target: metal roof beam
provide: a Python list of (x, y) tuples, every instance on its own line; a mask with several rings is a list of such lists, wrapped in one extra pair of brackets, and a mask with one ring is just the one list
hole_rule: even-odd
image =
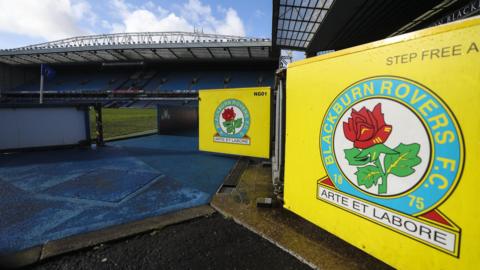
[[(120, 59), (116, 54), (112, 53), (112, 51), (106, 50), (104, 50), (104, 52), (110, 55), (115, 58), (116, 61), (123, 60), (127, 60), (125, 59)], [(114, 51), (113, 51), (113, 52), (118, 53)]]
[[(121, 56), (122, 59), (119, 59), (124, 61), (129, 60), (129, 57), (125, 55), (123, 50), (114, 50), (112, 51), (116, 53), (114, 54), (119, 54), (117, 55)], [(118, 56), (117, 57), (118, 59)]]
[(80, 58), (86, 60), (88, 62), (91, 60), (83, 56), (78, 54), (79, 53), (73, 52), (69, 52), (72, 54), (79, 57)]
[(172, 49), (168, 49), (168, 51), (178, 59), (180, 59), (180, 57), (175, 53), (174, 53)]
[(139, 55), (141, 59), (146, 60), (147, 58), (136, 50), (134, 49), (131, 50), (138, 55), (138, 57)]
[(66, 59), (68, 60), (66, 61), (79, 62), (81, 61), (68, 57), (67, 58), (68, 53), (65, 53), (61, 54), (63, 53), (59, 53), (55, 55), (58, 56), (59, 56)]
[(13, 60), (17, 57), (0, 57), (0, 59), (2, 59), (4, 61), (9, 63), (10, 64), (27, 64), (24, 62), (18, 62), (17, 60)]
[(224, 51), (225, 49), (228, 53), (231, 59), (232, 58), (233, 58), (232, 54), (229, 48), (224, 48)]
[(88, 51), (87, 53), (92, 56), (97, 58), (101, 61), (106, 61), (108, 60), (104, 58), (97, 54), (96, 51)]
[(55, 64), (56, 62), (56, 60), (48, 55), (49, 54), (37, 54), (30, 57), (37, 59), (40, 61), (42, 62), (40, 63)]
[(187, 50), (190, 54), (191, 54), (192, 58), (196, 59), (197, 57), (192, 51), (189, 47)]
[(116, 45), (146, 45), (170, 43), (185, 43), (190, 44), (208, 42), (240, 42), (257, 40), (269, 41), (268, 39), (262, 38), (261, 39), (248, 37), (235, 36), (229, 35), (209, 34), (194, 32), (140, 32), (136, 33), (124, 33), (84, 36), (70, 38), (49, 42), (22, 47), (15, 49), (18, 50), (28, 50), (47, 49), (60, 48), (83, 47), (109, 46)]
[[(44, 63), (42, 61), (38, 59), (33, 57), (33, 55), (17, 55), (14, 57), (16, 57), (25, 61), (26, 61), (31, 64), (40, 64)], [(28, 58), (23, 58), (26, 57)]]
[(152, 53), (154, 53), (159, 59), (163, 59), (165, 58), (161, 56), (157, 53), (156, 49), (151, 49)]
[(8, 50), (0, 50), (0, 55), (9, 55), (28, 54), (53, 53), (76, 52), (92, 51), (119, 50), (146, 49), (158, 49), (193, 48), (209, 48), (237, 47), (260, 46), (271, 46), (271, 41), (246, 40), (248, 41), (236, 42), (237, 41), (214, 42), (206, 42), (184, 43), (173, 43), (151, 44), (120, 44), (116, 45), (94, 46), (71, 47), (61, 48), (41, 48), (25, 50), (26, 49), (18, 50), (20, 49)]
[(212, 59), (215, 59), (216, 58), (209, 48), (206, 48), (209, 54), (211, 55)]

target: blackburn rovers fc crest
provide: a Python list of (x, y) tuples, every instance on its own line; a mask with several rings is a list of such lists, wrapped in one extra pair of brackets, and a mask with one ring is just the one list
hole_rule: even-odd
[(250, 114), (248, 108), (240, 100), (234, 99), (225, 100), (216, 108), (214, 116), (214, 125), (217, 133), (214, 136), (214, 142), (235, 144), (250, 145), (250, 139), (247, 134), (250, 126)]
[(437, 249), (455, 256), (459, 255), (460, 228), (439, 211), (439, 207), (455, 189), (461, 174), (464, 158), (462, 134), (453, 114), (442, 100), (425, 86), (407, 79), (396, 77), (375, 77), (352, 84), (333, 100), (322, 121), (319, 142), (320, 153), (327, 175), (318, 181), (317, 198)]

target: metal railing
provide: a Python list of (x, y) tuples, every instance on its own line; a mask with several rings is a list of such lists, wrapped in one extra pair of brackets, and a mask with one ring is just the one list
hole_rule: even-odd
[(111, 45), (123, 45), (146, 44), (184, 43), (217, 42), (239, 42), (271, 41), (270, 39), (264, 38), (254, 38), (228, 35), (210, 34), (195, 32), (139, 32), (137, 33), (126, 33), (106, 34), (74, 37), (48, 42), (10, 49), (5, 50), (8, 51), (22, 51), (59, 48), (81, 47)]

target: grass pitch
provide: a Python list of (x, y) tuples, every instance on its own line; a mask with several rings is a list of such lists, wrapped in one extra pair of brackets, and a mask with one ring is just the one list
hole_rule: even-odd
[[(122, 108), (102, 108), (102, 115), (104, 135), (104, 139), (125, 135), (157, 129), (157, 122), (156, 109)], [(96, 137), (95, 130), (95, 115), (93, 109), (90, 112), (90, 127), (92, 139)]]

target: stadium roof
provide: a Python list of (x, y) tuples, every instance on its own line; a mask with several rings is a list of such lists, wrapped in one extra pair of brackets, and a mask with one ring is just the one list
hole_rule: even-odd
[(7, 50), (0, 50), (0, 62), (13, 65), (28, 65), (45, 63), (50, 64), (124, 62), (182, 60), (206, 60), (255, 59), (260, 60), (278, 57), (272, 48), (270, 39), (260, 38), (253, 38), (199, 33), (177, 32), (150, 32), (148, 33), (132, 33), (84, 36), (71, 38)]
[(442, 14), (456, 5), (468, 3), (473, 0), (431, 0), (411, 1), (389, 0), (273, 0), (273, 12), (272, 33), (273, 47), (306, 51), (308, 55), (314, 55), (318, 52), (330, 50), (337, 50), (381, 39), (394, 34), (399, 34), (414, 30), (416, 26), (424, 23)]
[(275, 44), (283, 48), (290, 49), (299, 49), (303, 50), (307, 48), (318, 29), (321, 23), (325, 17), (333, 2), (333, 0), (309, 0), (305, 1), (299, 0), (274, 0), (273, 5), (274, 10), (273, 11), (272, 36)]

